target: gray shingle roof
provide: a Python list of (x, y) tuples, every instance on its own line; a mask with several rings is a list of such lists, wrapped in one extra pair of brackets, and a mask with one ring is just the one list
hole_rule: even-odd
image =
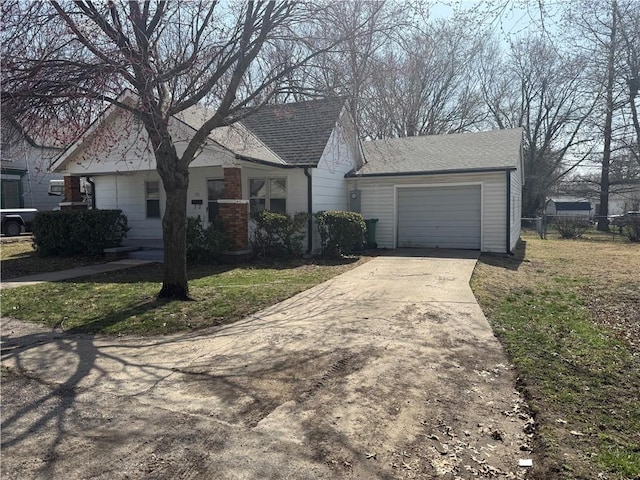
[(591, 205), (589, 201), (584, 202), (576, 201), (554, 201), (556, 210), (563, 211), (582, 211), (591, 209)]
[(390, 139), (362, 142), (367, 163), (353, 176), (368, 175), (395, 175), (453, 171), (503, 169), (518, 168), (522, 141), (522, 129), (518, 128), (475, 133), (467, 133)]
[[(211, 133), (211, 138), (238, 154), (273, 163), (292, 165), (305, 165), (316, 166), (320, 159), (345, 103), (345, 99), (340, 97), (274, 105), (266, 105), (239, 122), (240, 126), (223, 127)], [(196, 106), (175, 116), (197, 130), (213, 113), (205, 108)], [(256, 138), (250, 138), (243, 134), (244, 131)]]
[(316, 165), (320, 159), (345, 103), (344, 98), (335, 97), (326, 99), (266, 106), (241, 121), (244, 126), (283, 160), (290, 165)]

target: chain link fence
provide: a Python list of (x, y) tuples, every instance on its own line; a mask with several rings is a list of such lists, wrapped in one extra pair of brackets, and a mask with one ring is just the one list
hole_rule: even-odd
[[(585, 215), (581, 216), (561, 215), (545, 215), (532, 217), (525, 217), (521, 218), (521, 228), (523, 231), (534, 232), (542, 239), (546, 239), (548, 234), (556, 234), (562, 238), (579, 238), (585, 233), (592, 229), (595, 229), (599, 219), (604, 218), (598, 216), (588, 217)], [(632, 241), (640, 241), (640, 212), (631, 212), (624, 215), (616, 215), (607, 217), (609, 228), (609, 233), (613, 241), (625, 237), (629, 238)]]

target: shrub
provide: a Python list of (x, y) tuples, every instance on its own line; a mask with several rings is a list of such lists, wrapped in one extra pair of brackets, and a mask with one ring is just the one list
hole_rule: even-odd
[(102, 255), (104, 249), (119, 246), (129, 229), (126, 216), (119, 210), (61, 210), (36, 213), (32, 227), (34, 248), (40, 255), (45, 256)]
[(263, 256), (285, 256), (292, 257), (301, 255), (303, 251), (304, 228), (307, 222), (309, 217), (307, 213), (301, 212), (296, 214), (292, 217), (286, 214), (262, 210), (252, 214), (252, 218), (255, 222), (255, 228), (252, 235), (252, 245), (259, 255)]
[(363, 217), (360, 213), (341, 211), (323, 211), (315, 214), (317, 224), (321, 239), (322, 255), (335, 255), (337, 256), (350, 253), (363, 247), (365, 239), (366, 225)]
[(556, 227), (562, 239), (573, 239), (580, 238), (585, 233), (589, 226), (589, 220), (582, 217), (570, 216), (559, 216), (556, 220)]
[(189, 262), (197, 262), (204, 263), (214, 261), (223, 252), (231, 248), (231, 241), (224, 232), (221, 223), (216, 222), (205, 229), (201, 217), (187, 217), (186, 235), (187, 239), (186, 255)]
[(630, 241), (633, 242), (640, 242), (640, 214), (626, 214), (624, 218), (624, 228)]

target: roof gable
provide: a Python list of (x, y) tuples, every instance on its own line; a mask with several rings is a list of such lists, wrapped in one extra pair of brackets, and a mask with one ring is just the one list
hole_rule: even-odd
[[(320, 160), (331, 135), (342, 113), (345, 101), (340, 97), (326, 99), (276, 105), (265, 105), (236, 124), (215, 129), (209, 136), (211, 142), (207, 142), (212, 150), (224, 150), (223, 155), (235, 154), (247, 160), (256, 160), (282, 166), (316, 166)], [(74, 157), (81, 153), (85, 146), (98, 132), (106, 128), (123, 111), (111, 104), (82, 135), (59, 156), (54, 165), (55, 169), (59, 171)], [(213, 112), (205, 108), (195, 106), (175, 115), (170, 123), (180, 131), (180, 143), (186, 145), (188, 138), (210, 118)], [(122, 99), (135, 101), (135, 95), (125, 92)], [(155, 162), (146, 159), (144, 169), (154, 168)], [(116, 142), (129, 142), (130, 138)], [(130, 165), (134, 170), (138, 166)]]
[(355, 175), (403, 175), (440, 172), (452, 172), (520, 169), (522, 137), (522, 128), (484, 132), (399, 138), (363, 142), (366, 164)]
[(285, 162), (289, 165), (306, 165), (317, 166), (332, 133), (338, 121), (345, 103), (345, 99), (338, 97), (325, 99), (276, 105), (270, 105), (262, 107), (253, 114), (245, 118), (241, 122), (245, 127)]

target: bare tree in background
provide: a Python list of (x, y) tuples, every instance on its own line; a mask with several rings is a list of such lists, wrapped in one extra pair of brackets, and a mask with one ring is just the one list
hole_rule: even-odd
[[(608, 177), (609, 195), (616, 195), (621, 198), (627, 198), (627, 210), (636, 209), (638, 199), (637, 197), (640, 186), (640, 166), (637, 162), (630, 149), (620, 149), (612, 153), (612, 158)], [(591, 173), (583, 173), (576, 175), (569, 180), (561, 183), (558, 187), (558, 191), (563, 195), (568, 195), (581, 197), (590, 199), (599, 197), (601, 190), (600, 182), (602, 174), (593, 172)]]
[[(279, 1), (255, 2), (177, 1), (98, 3), (87, 1), (38, 3), (16, 2), (3, 8), (4, 30), (2, 34), (2, 99), (13, 104), (18, 113), (56, 111), (65, 105), (71, 111), (90, 105), (112, 104), (129, 112), (142, 124), (148, 135), (166, 195), (166, 205), (162, 223), (165, 254), (163, 283), (159, 298), (188, 299), (185, 227), (189, 166), (213, 129), (234, 123), (277, 95), (287, 91), (286, 79), (310, 59), (345, 39), (335, 39), (330, 46), (324, 39), (314, 39), (306, 34), (317, 29), (322, 13), (310, 3)], [(192, 137), (182, 155), (178, 154), (168, 126), (170, 117), (204, 101), (213, 106), (213, 113)], [(138, 98), (136, 103), (123, 102), (119, 95), (127, 87)]]
[(636, 97), (637, 97), (636, 81), (638, 65), (637, 60), (637, 47), (638, 32), (632, 29), (638, 24), (640, 5), (635, 0), (610, 0), (606, 2), (594, 2), (590, 0), (583, 0), (567, 6), (566, 17), (572, 26), (575, 45), (574, 49), (590, 60), (588, 67), (589, 73), (600, 91), (598, 107), (594, 115), (593, 125), (599, 132), (600, 140), (599, 144), (600, 154), (598, 162), (600, 172), (599, 191), (598, 230), (608, 231), (609, 198), (611, 185), (610, 177), (614, 161), (629, 157), (638, 158), (638, 138)]
[(333, 50), (316, 57), (312, 65), (302, 71), (303, 75), (298, 78), (298, 85), (305, 87), (299, 91), (307, 91), (313, 95), (343, 96), (349, 99), (350, 113), (359, 127), (367, 124), (367, 113), (376, 99), (372, 98), (371, 81), (375, 71), (380, 66), (377, 62), (379, 52), (392, 48), (396, 48), (401, 37), (416, 28), (411, 19), (412, 5), (407, 3), (361, 0), (354, 0), (347, 2), (331, 2), (326, 9), (323, 22), (317, 35), (327, 39), (343, 38), (356, 27), (360, 27), (362, 34), (357, 37), (351, 37)]
[(627, 2), (622, 6), (616, 2), (612, 3), (618, 22), (618, 29), (620, 33), (621, 65), (621, 72), (628, 89), (628, 102), (631, 120), (636, 137), (626, 143), (630, 154), (640, 167), (640, 120), (638, 112), (638, 102), (640, 86), (640, 2), (635, 2)]
[(484, 99), (490, 114), (490, 122), (499, 128), (524, 127), (524, 158), (525, 184), (523, 188), (523, 211), (525, 215), (533, 215), (543, 208), (545, 199), (556, 182), (583, 162), (591, 151), (592, 138), (585, 126), (595, 106), (594, 94), (590, 90), (589, 79), (583, 74), (585, 66), (583, 58), (561, 52), (543, 36), (518, 39), (513, 42), (508, 56), (504, 57), (496, 43), (488, 44), (478, 74)]
[(367, 127), (369, 135), (373, 138), (430, 135), (468, 131), (483, 121), (485, 115), (475, 80), (471, 74), (471, 68), (480, 49), (481, 37), (464, 23), (452, 22), (434, 22), (419, 31), (408, 32), (399, 48), (389, 49), (379, 54), (375, 64), (371, 86), (374, 103)]

